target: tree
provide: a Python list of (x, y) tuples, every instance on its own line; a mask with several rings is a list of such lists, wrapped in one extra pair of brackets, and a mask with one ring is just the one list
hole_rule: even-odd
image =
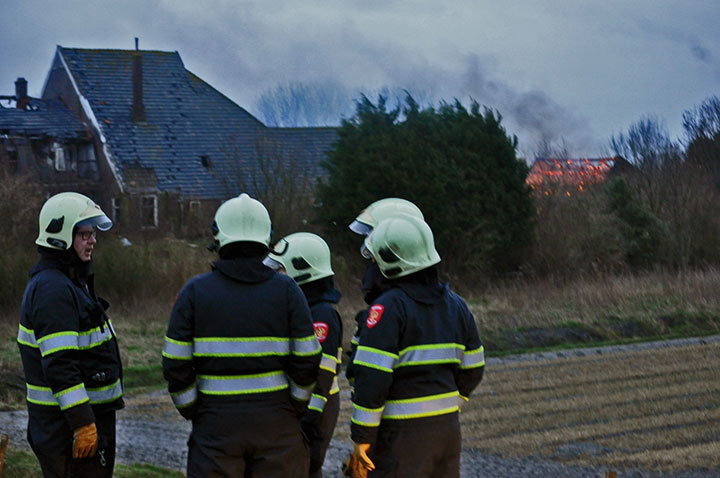
[(685, 130), (687, 143), (687, 155), (689, 160), (707, 169), (717, 176), (720, 168), (720, 97), (714, 96), (707, 99), (700, 105), (691, 110), (685, 111), (683, 115), (683, 126)]
[(616, 177), (609, 181), (605, 188), (607, 197), (609, 211), (619, 219), (621, 226), (621, 232), (625, 242), (626, 260), (630, 266), (649, 266), (660, 262), (660, 250), (667, 234), (667, 228), (645, 205), (641, 199), (634, 193), (624, 178)]
[(669, 199), (667, 193), (668, 181), (673, 182), (673, 175), (670, 171), (677, 171), (682, 165), (683, 157), (680, 145), (676, 142), (671, 140), (664, 124), (660, 119), (650, 116), (645, 116), (628, 128), (627, 134), (620, 133), (617, 137), (613, 135), (610, 141), (610, 147), (615, 154), (624, 158), (636, 167), (639, 173), (633, 179), (633, 185), (640, 196), (648, 205), (652, 213), (657, 214), (666, 206)]
[(627, 176), (628, 183), (640, 201), (647, 205), (649, 212), (665, 224), (668, 229), (660, 246), (663, 263), (678, 266), (715, 262), (720, 252), (715, 245), (720, 239), (720, 223), (716, 214), (719, 192), (717, 187), (720, 170), (713, 169), (712, 162), (698, 156), (696, 147), (713, 137), (713, 124), (718, 125), (713, 119), (713, 102), (708, 101), (704, 106), (684, 115), (685, 125), (688, 136), (696, 139), (689, 141), (687, 152), (683, 152), (679, 144), (671, 140), (661, 122), (657, 118), (645, 117), (630, 127), (627, 134), (612, 138), (611, 145), (615, 153), (625, 157), (638, 168), (637, 173)]
[(482, 113), (476, 101), (467, 110), (459, 101), (421, 109), (411, 96), (407, 95), (404, 106), (388, 110), (385, 96), (380, 96), (376, 106), (364, 95), (358, 103), (354, 117), (344, 121), (338, 131), (339, 140), (323, 165), (328, 175), (319, 185), (320, 213), (332, 230), (343, 231), (361, 209), (376, 200), (385, 197), (400, 197), (410, 200), (419, 206), (433, 230), (438, 248), (446, 263), (471, 267), (490, 273), (504, 272), (515, 268), (521, 263), (524, 251), (531, 241), (533, 232), (533, 207), (529, 189), (525, 182), (528, 171), (527, 165), (516, 157), (517, 138), (509, 137), (502, 126), (500, 115), (486, 108)]
[(349, 88), (334, 82), (328, 81), (320, 83), (291, 82), (279, 85), (263, 91), (256, 102), (256, 108), (260, 117), (267, 126), (276, 127), (335, 126), (340, 124), (342, 119), (352, 117), (354, 110), (355, 98), (364, 96), (381, 96), (400, 104), (406, 95), (410, 94), (421, 104), (430, 104), (434, 95), (434, 91), (418, 88), (404, 89), (394, 86), (383, 86), (366, 90)]
[(276, 127), (329, 126), (334, 126), (340, 123), (341, 118), (351, 116), (353, 111), (352, 95), (348, 89), (335, 83), (308, 83), (292, 82), (283, 85), (279, 85), (263, 92), (255, 105), (266, 125)]
[(307, 230), (313, 214), (313, 191), (314, 179), (318, 173), (317, 168), (309, 168), (300, 160), (306, 153), (281, 140), (264, 135), (260, 135), (253, 140), (251, 153), (242, 148), (242, 138), (230, 136), (223, 150), (226, 167), (213, 170), (226, 190), (225, 196), (232, 197), (244, 191), (261, 201), (267, 209), (273, 222), (274, 234), (275, 239), (294, 231)]

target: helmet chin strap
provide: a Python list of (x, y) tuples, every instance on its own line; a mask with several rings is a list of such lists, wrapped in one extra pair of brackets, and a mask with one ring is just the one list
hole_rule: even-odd
[(288, 250), (289, 246), (289, 242), (288, 241), (283, 239), (284, 245), (282, 251), (278, 251), (273, 247), (269, 247), (269, 252), (277, 256), (281, 256), (285, 254)]
[(213, 241), (213, 242), (206, 246), (207, 250), (211, 252), (217, 252), (219, 249), (219, 242), (217, 239)]

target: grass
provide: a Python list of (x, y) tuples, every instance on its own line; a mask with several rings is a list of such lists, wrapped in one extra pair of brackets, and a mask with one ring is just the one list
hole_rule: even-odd
[(466, 296), (471, 310), (476, 318), (489, 356), (562, 346), (618, 343), (695, 335), (706, 335), (720, 332), (720, 271), (714, 269), (681, 272), (655, 271), (635, 275), (586, 277), (570, 282), (561, 282), (550, 279), (527, 282), (520, 281), (496, 284), (479, 293), (470, 291)]
[[(24, 478), (41, 476), (42, 474), (37, 458), (30, 452), (18, 449), (12, 447), (8, 447), (3, 477), (8, 478)], [(113, 476), (117, 478), (180, 478), (185, 476), (183, 473), (147, 464), (136, 464), (130, 465), (116, 464)]]

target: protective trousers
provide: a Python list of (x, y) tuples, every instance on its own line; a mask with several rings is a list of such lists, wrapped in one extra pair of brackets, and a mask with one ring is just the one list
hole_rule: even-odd
[(435, 417), (401, 420), (384, 420), (379, 427), (376, 444), (370, 451), (369, 456), (376, 466), (375, 470), (367, 474), (369, 478), (387, 477), (398, 478), (459, 478), (459, 471), (461, 447), (461, 436), (458, 412)]
[(106, 411), (95, 415), (98, 438), (98, 448), (95, 456), (82, 459), (72, 459), (72, 447), (73, 435), (65, 419), (59, 414), (55, 417), (49, 414), (33, 413), (29, 416), (27, 439), (40, 463), (44, 478), (107, 478), (112, 477), (114, 468), (116, 441), (115, 418), (115, 411)]
[(187, 474), (188, 478), (238, 477), (289, 478), (304, 478), (308, 477), (309, 461), (308, 449), (302, 437), (300, 422), (295, 411), (289, 403), (261, 408), (256, 406), (246, 407), (236, 402), (209, 402), (200, 403), (197, 415), (193, 419), (193, 428), (189, 441)]
[(340, 407), (339, 392), (329, 397), (324, 407), (320, 425), (321, 437), (310, 437), (310, 441), (309, 445), (310, 451), (310, 471), (309, 478), (322, 478), (322, 468), (327, 450), (332, 437), (337, 421)]

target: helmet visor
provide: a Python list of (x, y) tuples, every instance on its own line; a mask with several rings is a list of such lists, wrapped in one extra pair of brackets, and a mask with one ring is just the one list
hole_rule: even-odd
[(276, 272), (281, 273), (285, 273), (285, 268), (283, 264), (278, 261), (275, 260), (268, 256), (263, 260), (263, 264), (271, 269)]
[(112, 222), (106, 215), (102, 214), (103, 215), (93, 217), (79, 222), (74, 227), (79, 227), (90, 226), (94, 227), (101, 231), (105, 231), (109, 230), (112, 226)]
[(357, 234), (365, 236), (369, 235), (373, 231), (373, 227), (365, 223), (355, 220), (349, 225), (349, 229)]

